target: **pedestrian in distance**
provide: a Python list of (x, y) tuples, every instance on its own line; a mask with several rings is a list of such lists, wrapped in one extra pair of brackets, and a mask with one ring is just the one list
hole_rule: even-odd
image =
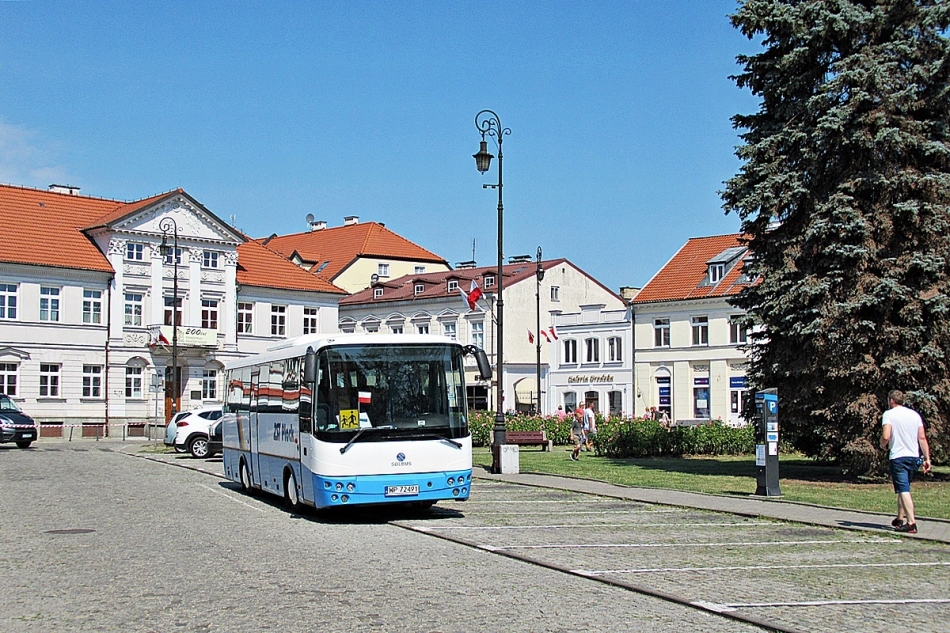
[(888, 410), (883, 414), (880, 447), (889, 449), (889, 468), (895, 492), (897, 496), (897, 516), (891, 523), (897, 532), (916, 534), (918, 530), (910, 487), (915, 472), (922, 466), (925, 474), (929, 474), (931, 470), (930, 450), (922, 420), (917, 412), (904, 406), (904, 393), (899, 390), (893, 390), (888, 395)]
[(589, 401), (584, 411), (585, 440), (586, 447), (588, 451), (593, 451), (593, 439), (597, 432), (595, 415), (595, 411), (593, 407), (593, 402)]
[(579, 453), (586, 441), (584, 433), (584, 409), (579, 405), (574, 412), (571, 429), (570, 438), (574, 444), (574, 448), (571, 454), (572, 461), (578, 461), (579, 457)]
[(564, 412), (563, 406), (559, 405), (556, 412), (556, 417), (557, 415), (558, 420), (563, 420), (567, 417), (567, 413)]

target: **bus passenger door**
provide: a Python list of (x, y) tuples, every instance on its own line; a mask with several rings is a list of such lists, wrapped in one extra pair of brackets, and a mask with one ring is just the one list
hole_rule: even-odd
[(259, 371), (255, 371), (251, 376), (250, 391), (251, 397), (249, 414), (249, 418), (251, 469), (251, 481), (257, 485), (262, 485), (263, 480), (260, 471), (260, 462), (259, 445), (260, 441), (259, 432), (259, 416), (258, 411), (260, 375)]

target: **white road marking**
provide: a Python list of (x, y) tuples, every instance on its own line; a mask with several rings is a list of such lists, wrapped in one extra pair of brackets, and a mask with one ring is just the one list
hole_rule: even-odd
[(667, 522), (663, 523), (632, 524), (628, 523), (610, 524), (572, 524), (538, 525), (480, 526), (440, 526), (437, 530), (502, 530), (525, 529), (574, 529), (579, 528), (587, 530), (596, 528), (615, 527), (662, 527), (666, 528), (673, 527), (739, 527), (759, 525), (775, 525), (771, 522), (754, 522), (738, 523), (734, 522), (720, 523), (672, 523)]
[(919, 604), (950, 604), (950, 599), (937, 598), (935, 599), (884, 599), (850, 600), (809, 601), (795, 602), (746, 603), (734, 603), (720, 605), (732, 609), (753, 608), (765, 608), (784, 607), (817, 606), (860, 605), (896, 605)]
[(655, 568), (619, 569), (613, 570), (571, 570), (576, 573), (591, 576), (610, 574), (663, 573), (736, 571), (784, 569), (842, 568), (885, 567), (916, 567), (939, 566), (950, 566), (950, 562), (909, 562), (907, 563), (885, 563), (821, 564), (779, 565), (729, 566), (707, 567)]
[(494, 549), (568, 549), (591, 548), (662, 548), (671, 547), (675, 548), (690, 547), (740, 547), (763, 546), (771, 547), (780, 546), (807, 545), (844, 544), (858, 543), (862, 544), (875, 543), (888, 543), (897, 544), (903, 542), (898, 539), (860, 539), (848, 540), (835, 540), (779, 541), (755, 542), (722, 542), (700, 543), (630, 543), (608, 544), (580, 544), (576, 543), (566, 544), (538, 545), (517, 545), (498, 547)]
[(263, 509), (249, 504), (237, 499), (232, 496), (204, 484), (198, 484), (202, 487), (212, 492), (230, 500), (260, 512), (264, 512)]

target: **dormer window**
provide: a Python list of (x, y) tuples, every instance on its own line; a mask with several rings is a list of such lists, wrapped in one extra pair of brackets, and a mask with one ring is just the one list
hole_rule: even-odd
[(318, 273), (322, 272), (328, 265), (331, 262), (328, 260), (326, 261), (325, 261), (319, 266), (315, 272)]
[(710, 264), (708, 268), (709, 283), (713, 284), (718, 283), (724, 276), (725, 269), (725, 265), (721, 263), (714, 264)]
[(495, 283), (495, 277), (490, 275), (486, 275), (484, 278), (484, 286), (485, 288), (494, 287)]
[(458, 282), (457, 280), (449, 280), (447, 284), (447, 291), (451, 293), (452, 292), (454, 292), (458, 291), (459, 287)]
[(733, 268), (741, 256), (747, 252), (747, 248), (743, 246), (727, 248), (712, 258), (706, 261), (707, 267), (707, 279), (705, 283), (709, 285), (713, 285), (722, 281), (728, 271)]
[(383, 297), (383, 289), (381, 288), (375, 288), (374, 291), (374, 299)]
[(420, 283), (418, 283), (414, 285), (414, 294), (417, 295), (424, 293), (425, 289), (425, 285)]

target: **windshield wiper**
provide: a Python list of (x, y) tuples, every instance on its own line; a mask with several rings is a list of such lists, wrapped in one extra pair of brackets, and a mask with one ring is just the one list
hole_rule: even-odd
[(370, 427), (364, 427), (359, 429), (359, 430), (350, 440), (344, 447), (340, 448), (340, 453), (343, 454), (348, 450), (365, 431), (370, 430), (375, 430), (386, 429), (390, 430), (394, 428), (392, 425), (382, 425), (384, 426)]
[(449, 443), (459, 449), (463, 448), (462, 444), (451, 439), (443, 435), (436, 433), (425, 433), (422, 437), (433, 437), (438, 439)]

